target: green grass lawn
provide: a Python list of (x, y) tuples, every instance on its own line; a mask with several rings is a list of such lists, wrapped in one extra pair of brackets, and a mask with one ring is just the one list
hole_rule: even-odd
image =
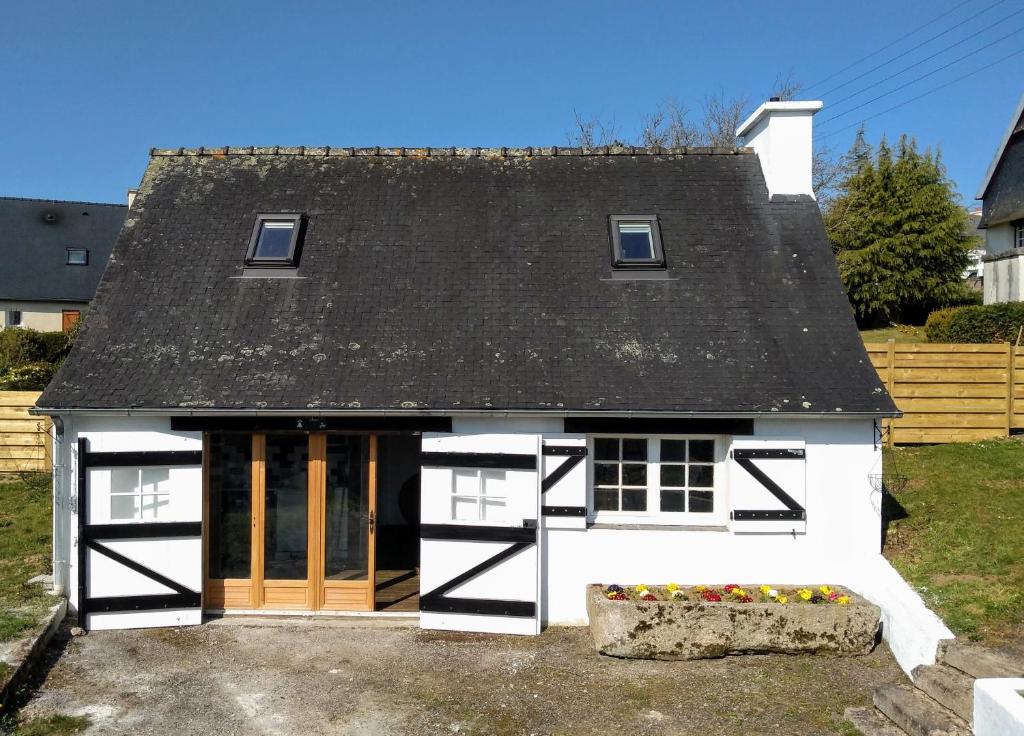
[(922, 343), (927, 341), (923, 326), (898, 325), (889, 327), (863, 330), (861, 332), (862, 340), (866, 343), (872, 343), (885, 342), (890, 339), (894, 339), (898, 343)]
[(997, 646), (1018, 642), (1024, 631), (1024, 441), (1020, 438), (972, 443), (886, 449), (886, 472), (906, 475), (910, 481), (895, 497), (906, 513), (906, 518), (893, 518), (889, 528), (884, 554), (921, 593), (927, 604), (936, 611), (956, 634)]
[(4, 479), (0, 484), (0, 641), (10, 639), (36, 624), (40, 615), (55, 601), (39, 585), (27, 586), (26, 581), (33, 576), (51, 571), (51, 487), (50, 474), (22, 474)]

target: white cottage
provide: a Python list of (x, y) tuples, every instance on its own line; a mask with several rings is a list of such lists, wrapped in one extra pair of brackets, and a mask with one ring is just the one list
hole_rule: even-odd
[(860, 342), (811, 190), (811, 118), (821, 103), (771, 102), (761, 106), (740, 130), (747, 149), (435, 149), (253, 148), (155, 150), (74, 351), (38, 403), (56, 424), (54, 576), (90, 629), (199, 624), (204, 612), (259, 614), (353, 612), (417, 615), (423, 628), (537, 634), (545, 625), (584, 623), (586, 583), (825, 582), (858, 585), (856, 571), (880, 556), (880, 418), (897, 414)]

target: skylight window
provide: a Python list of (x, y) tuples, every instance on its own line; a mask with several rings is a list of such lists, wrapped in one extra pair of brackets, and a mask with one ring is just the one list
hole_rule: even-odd
[(82, 248), (66, 248), (66, 265), (88, 265), (88, 257), (89, 253), (88, 249)]
[(257, 218), (250, 241), (245, 261), (247, 266), (266, 267), (296, 267), (298, 262), (302, 216), (295, 214), (260, 214)]
[(613, 267), (618, 268), (633, 268), (660, 269), (665, 267), (665, 260), (661, 240), (659, 224), (656, 216), (613, 215), (610, 219), (613, 255)]

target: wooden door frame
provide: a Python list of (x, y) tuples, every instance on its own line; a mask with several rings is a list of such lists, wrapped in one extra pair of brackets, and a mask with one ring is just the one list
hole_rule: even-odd
[[(326, 432), (308, 432), (307, 493), (307, 576), (305, 580), (266, 580), (264, 575), (266, 504), (266, 432), (253, 432), (251, 436), (250, 491), (251, 532), (250, 539), (250, 578), (217, 580), (209, 578), (210, 497), (209, 476), (210, 466), (209, 433), (203, 435), (203, 573), (204, 607), (221, 609), (284, 610), (373, 611), (375, 607), (377, 480), (378, 435), (371, 433), (367, 435), (369, 445), (367, 475), (369, 513), (374, 520), (368, 535), (367, 579), (360, 581), (325, 581), (324, 563), (326, 548)], [(296, 588), (304, 588), (303, 601), (267, 603), (268, 587), (271, 594), (285, 595)]]

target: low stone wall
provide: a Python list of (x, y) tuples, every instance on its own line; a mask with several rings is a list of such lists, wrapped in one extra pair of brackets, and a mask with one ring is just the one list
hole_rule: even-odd
[(721, 657), (731, 654), (756, 653), (829, 653), (845, 655), (861, 655), (869, 653), (876, 643), (881, 609), (856, 595), (843, 590), (852, 599), (848, 605), (715, 602), (696, 602), (685, 600), (608, 600), (599, 584), (587, 588), (587, 606), (591, 633), (598, 652), (614, 657), (674, 660), (686, 660)]

